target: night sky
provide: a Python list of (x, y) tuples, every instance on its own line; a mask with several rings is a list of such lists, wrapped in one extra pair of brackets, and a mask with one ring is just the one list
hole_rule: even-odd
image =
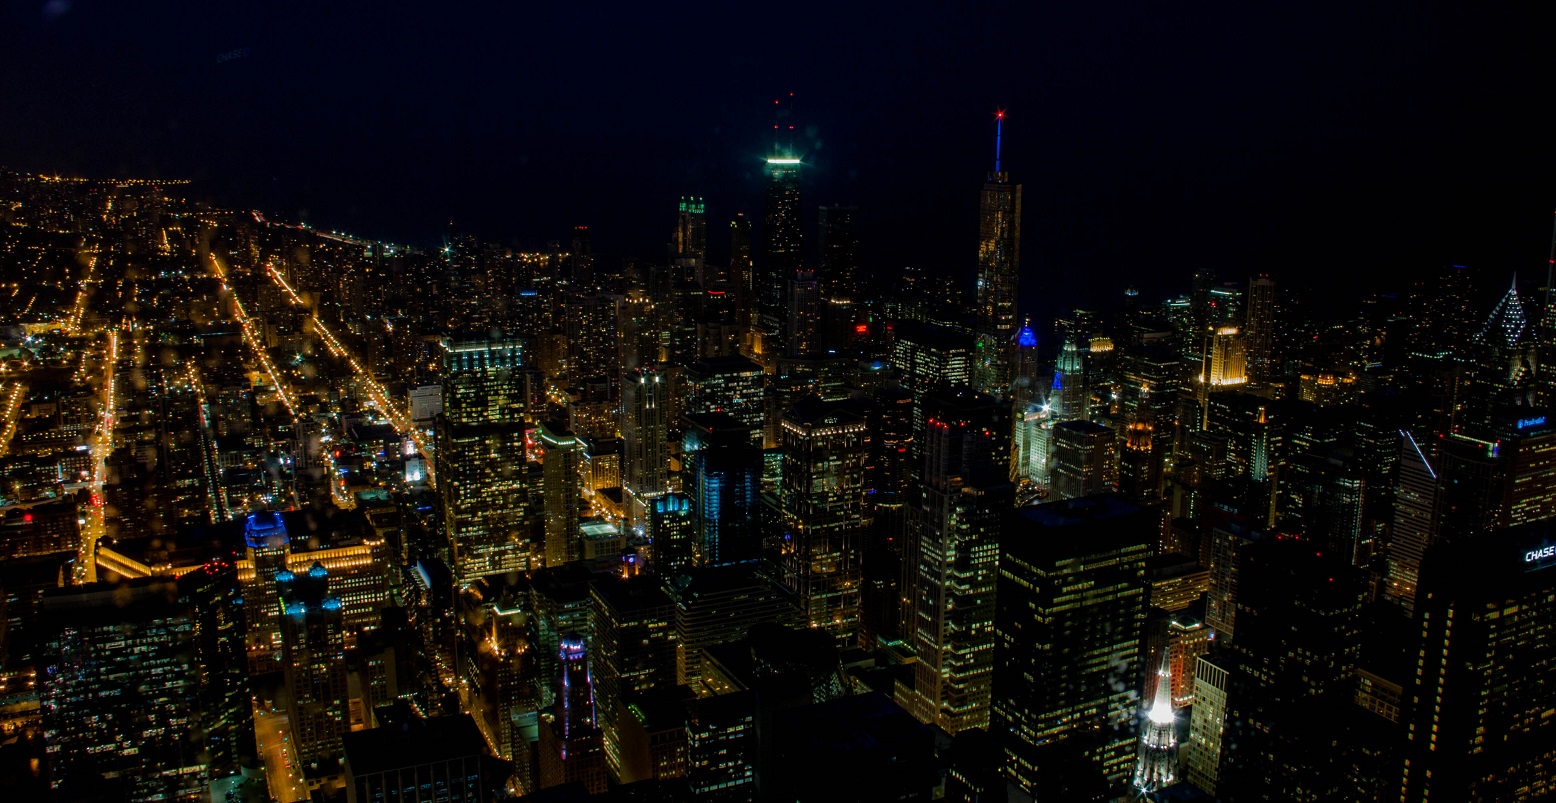
[(1138, 283), (1149, 301), (1181, 290), (1199, 265), (1235, 281), (1264, 270), (1284, 283), (1385, 289), (1442, 263), (1468, 263), (1496, 287), (1518, 270), (1541, 280), (1556, 202), (1556, 81), (1547, 22), (1469, 3), (1024, 3), (945, 6), (919, 3), (509, 4), (478, 10), (440, 2), (393, 10), (380, 3), (150, 3), (7, 0), (0, 11), (0, 165), (31, 171), (194, 178), (196, 196), (382, 239), (436, 245), (449, 219), (483, 237), (530, 249), (565, 240), (572, 225), (589, 224), (602, 259), (662, 256), (679, 194), (706, 195), (714, 259), (726, 258), (725, 221), (736, 211), (761, 219), (760, 159), (770, 146), (772, 98), (792, 92), (809, 169), (803, 188), (812, 227), (816, 204), (849, 203), (863, 207), (866, 268), (885, 274), (909, 264), (970, 277), (975, 253), (977, 192), (992, 161), (993, 110), (1008, 107), (1004, 166), (1024, 185), (1023, 296), (1039, 317), (1073, 305), (1106, 305), (1126, 284)]

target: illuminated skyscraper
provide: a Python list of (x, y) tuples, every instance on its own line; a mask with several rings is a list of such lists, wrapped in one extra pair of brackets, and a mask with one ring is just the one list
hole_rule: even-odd
[(1242, 389), (1248, 382), (1243, 334), (1241, 330), (1233, 326), (1209, 327), (1204, 332), (1201, 367), (1197, 380), (1196, 395), (1200, 412), (1200, 428), (1204, 429), (1208, 424), (1210, 412), (1210, 394), (1219, 392)]
[[(955, 329), (939, 325), (903, 321), (895, 325), (896, 340), (893, 345), (891, 363), (898, 372), (901, 383), (911, 392), (914, 399), (913, 428), (915, 450), (922, 444), (925, 416), (921, 402), (930, 392), (947, 387), (972, 384), (977, 349), (975, 338)], [(921, 452), (915, 451), (913, 455), (915, 461), (922, 458)]]
[(1004, 112), (997, 113), (997, 132), (994, 170), (986, 177), (981, 196), (976, 303), (977, 359), (975, 372), (976, 388), (994, 396), (1003, 396), (1011, 382), (1008, 343), (1017, 326), (1020, 242), (1021, 186), (1012, 184), (1008, 174), (1000, 168), (1000, 141)]
[(1276, 315), (1275, 306), (1276, 284), (1265, 275), (1250, 280), (1243, 325), (1249, 381), (1262, 384), (1270, 382), (1275, 374), (1275, 331)]
[(1556, 719), (1547, 713), (1556, 707), (1556, 689), (1548, 680), (1556, 670), (1556, 652), (1550, 645), (1556, 601), (1556, 539), (1549, 521), (1481, 535), (1477, 540), (1430, 548), (1424, 559), (1412, 626), (1417, 632), (1414, 681), (1405, 687), (1406, 698), (1418, 700), (1406, 713), (1409, 736), (1401, 801), (1546, 799), (1556, 792), (1556, 779), (1549, 770), (1556, 758)]
[(1132, 777), (1137, 743), (1139, 680), (1143, 675), (1141, 639), (1147, 606), (1146, 561), (1160, 535), (1158, 512), (1108, 495), (1020, 508), (1000, 536), (995, 625), (993, 726), (1008, 734), (1006, 770), (1010, 781), (1027, 794), (1038, 794), (1056, 779), (1091, 772), (1120, 792)]
[(683, 486), (691, 499), (694, 522), (696, 554), (701, 565), (720, 565), (757, 559), (760, 553), (760, 486), (763, 452), (753, 440), (750, 426), (726, 413), (711, 412), (686, 416), (683, 440)]
[(616, 375), (623, 345), (619, 340), (618, 313), (619, 297), (598, 293), (577, 293), (567, 295), (567, 312), (565, 320), (567, 339), (567, 369), (569, 380), (576, 382), (599, 376), (612, 377)]
[(49, 590), (37, 608), (42, 631), (37, 694), (48, 760), (45, 768), (52, 786), (62, 798), (90, 798), (103, 792), (104, 778), (117, 778), (127, 786), (127, 800), (195, 800), (208, 792), (210, 782), (237, 771), (239, 758), (253, 750), (252, 712), (238, 610), (240, 599), (234, 566), (221, 562), (205, 565), (177, 579), (159, 577)]
[(329, 574), (321, 564), (315, 563), (306, 573), (280, 572), (276, 578), (282, 611), (283, 672), (288, 693), (287, 710), (293, 743), (306, 774), (327, 775), (338, 769), (338, 761), (342, 756), (341, 736), (349, 729), (349, 697), (343, 626), (343, 604), (329, 589)]
[(917, 602), (913, 643), (917, 659), (911, 685), (898, 685), (897, 702), (922, 722), (937, 725), (953, 735), (963, 730), (988, 728), (993, 663), (995, 582), (1001, 520), (1012, 506), (1012, 489), (1007, 479), (1002, 403), (970, 389), (937, 392), (928, 397), (922, 484), (908, 537), (912, 544), (906, 553), (917, 560), (912, 590), (904, 596)]
[(632, 694), (657, 689), (669, 689), (677, 684), (678, 647), (673, 603), (662, 589), (660, 579), (650, 575), (640, 575), (626, 580), (612, 578), (599, 580), (592, 585), (590, 600), (591, 645), (596, 659), (593, 670), (599, 725), (603, 732), (607, 765), (614, 776), (620, 778), (624, 763), (620, 723), (623, 717), (632, 716), (625, 705)]
[(603, 737), (596, 720), (596, 707), (592, 676), (584, 638), (576, 632), (569, 632), (560, 638), (558, 685), (555, 709), (551, 718), (542, 722), (540, 744), (540, 787), (545, 788), (570, 783), (579, 783), (591, 794), (603, 794), (607, 787)]
[(246, 602), (244, 606), (246, 640), (250, 671), (256, 675), (279, 670), (281, 645), (279, 622), (280, 609), (274, 577), (287, 568), (287, 558), (290, 553), (289, 535), (279, 513), (266, 511), (247, 514), (245, 522), (245, 537), (246, 555), (254, 570), (254, 577), (243, 585)]
[(503, 340), (458, 342), (445, 339), (442, 344), (443, 411), (438, 418), (436, 445), (438, 491), (442, 498), (445, 531), (453, 552), (455, 573), (463, 579), (528, 568), (531, 521), (530, 487), (526, 467), (526, 396), (521, 342)]
[(668, 451), (667, 387), (662, 374), (652, 366), (627, 371), (623, 379), (621, 426), (623, 445), (623, 488), (629, 523), (639, 527), (645, 518), (647, 501), (668, 491)]
[(864, 470), (869, 447), (865, 417), (845, 403), (828, 403), (812, 396), (797, 403), (782, 419), (783, 464), (779, 498), (782, 520), (778, 551), (773, 557), (781, 583), (800, 600), (808, 626), (824, 629), (842, 646), (851, 646), (857, 637), (860, 602), (860, 557), (864, 525)]
[(1458, 346), (1466, 364), (1466, 376), (1456, 430), (1474, 437), (1486, 438), (1494, 426), (1494, 419), (1507, 407), (1533, 407), (1537, 395), (1539, 370), (1535, 328), (1528, 324), (1523, 300), (1516, 291), (1516, 283), (1499, 301), (1470, 341)]
[(579, 465), (581, 446), (577, 438), (563, 428), (543, 425), (539, 428), (537, 440), (542, 451), (542, 484), (545, 514), (544, 537), (545, 564), (553, 567), (579, 558), (578, 536), (580, 499), (582, 492)]
[(699, 265), (706, 261), (707, 245), (705, 203), (701, 197), (682, 197), (679, 203), (677, 225), (673, 244), (674, 256), (678, 259), (693, 260)]
[(695, 524), (691, 500), (687, 495), (679, 493), (668, 493), (651, 499), (648, 504), (645, 531), (652, 544), (653, 569), (662, 576), (673, 577), (686, 571), (694, 565), (696, 555)]
[(1396, 471), (1393, 527), (1389, 537), (1387, 579), (1382, 594), (1410, 613), (1414, 608), (1422, 558), (1426, 551), (1437, 539), (1441, 494), (1438, 477), (1431, 463), (1408, 431), (1400, 431), (1401, 452)]
[(1074, 336), (1067, 336), (1064, 342), (1055, 367), (1054, 378), (1048, 395), (1051, 420), (1055, 422), (1077, 420), (1089, 420), (1089, 392), (1086, 381), (1084, 352)]
[(1487, 428), (1476, 428), (1485, 434), (1478, 437), (1456, 433), (1439, 440), (1437, 458), (1432, 462), (1440, 479), (1439, 538), (1450, 541), (1472, 539), (1490, 530), (1556, 518), (1556, 420), (1540, 408), (1514, 407), (1501, 410)]
[(805, 355), (819, 350), (820, 316), (822, 301), (820, 286), (814, 271), (801, 269), (792, 273), (787, 284), (787, 313), (783, 320), (786, 353), (797, 356)]
[(1062, 421), (1052, 427), (1052, 474), (1051, 479), (1054, 499), (1058, 500), (1079, 498), (1112, 490), (1116, 479), (1116, 457), (1117, 441), (1115, 433), (1106, 427), (1085, 420)]
[(761, 365), (739, 355), (708, 358), (688, 366), (684, 373), (686, 396), (685, 411), (687, 415), (721, 412), (734, 416), (748, 427), (754, 443), (761, 447), (766, 412), (764, 395), (765, 377)]
[(1014, 336), (1012, 346), (1013, 359), (1010, 391), (1013, 432), (1009, 476), (1013, 483), (1030, 484), (1036, 480), (1033, 465), (1034, 453), (1038, 447), (1038, 441), (1044, 434), (1038, 422), (1040, 409), (1043, 402), (1040, 391), (1038, 357), (1038, 338), (1029, 325), (1023, 325)]
[(785, 329), (784, 324), (790, 282), (803, 266), (799, 180), (801, 161), (790, 149), (778, 150), (766, 160), (767, 189), (764, 222), (764, 243), (761, 260), (757, 266), (758, 278), (756, 282), (759, 319), (764, 332), (771, 338), (772, 346), (764, 345), (764, 353), (784, 353), (784, 349), (777, 346)]
[(503, 423), (521, 420), (526, 412), (526, 396), (524, 375), (523, 342), (518, 340), (491, 340), (459, 341), (444, 339), (441, 343), (441, 375), (443, 415), (456, 424)]
[[(753, 325), (756, 300), (755, 277), (753, 273), (750, 221), (742, 214), (738, 214), (730, 223), (730, 282), (735, 286), (736, 296), (737, 325), (748, 332)], [(748, 353), (750, 345), (746, 343), (742, 353)]]

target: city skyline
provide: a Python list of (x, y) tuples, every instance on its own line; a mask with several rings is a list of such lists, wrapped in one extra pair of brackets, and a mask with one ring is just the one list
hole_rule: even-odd
[[(1008, 10), (937, 30), (934, 15), (905, 12), (885, 22), (884, 37), (860, 36), (877, 22), (860, 10), (830, 9), (838, 25), (795, 25), (791, 47), (821, 54), (816, 61), (777, 61), (778, 33), (753, 24), (754, 49), (712, 36), (710, 57), (748, 68), (714, 71), (706, 100), (655, 101), (679, 73), (634, 55), (644, 46), (608, 26), (599, 53), (570, 74), (546, 70), (548, 91), (520, 94), (507, 82), (532, 74), (561, 45), (540, 34), (521, 52), (500, 43), (506, 17), (459, 13), (422, 30), (401, 10), (354, 32), (335, 11), (310, 8), (312, 34), (288, 29), (278, 11), (253, 11), (232, 19), (58, 3), (43, 12), (11, 7), (3, 66), (18, 78), (0, 91), (0, 102), (41, 123), (0, 133), (0, 164), (34, 172), (195, 178), (202, 198), (380, 239), (435, 244), (450, 220), (491, 240), (536, 250), (586, 223), (610, 260), (658, 258), (671, 232), (653, 211), (684, 195), (705, 196), (712, 219), (761, 216), (761, 159), (768, 154), (771, 98), (796, 92), (814, 204), (854, 203), (861, 208), (866, 268), (879, 274), (911, 265), (973, 279), (967, 246), (978, 225), (965, 178), (989, 169), (995, 108), (1009, 108), (1005, 168), (1027, 186), (1025, 273), (1061, 290), (1062, 303), (1027, 281), (1022, 306), (1043, 320), (1065, 306), (1098, 307), (1129, 283), (1159, 295), (1168, 276), (1206, 264), (1227, 272), (1251, 266), (1375, 289), (1439, 264), (1468, 264), (1489, 274), (1536, 268), (1545, 248), (1539, 222), (1550, 205), (1536, 188), (1556, 174), (1556, 160), (1539, 145), (1553, 122), (1539, 110), (1550, 86), (1528, 49), (1500, 44), (1520, 26), (1453, 8), (1351, 14), (1321, 6), (1279, 24), (1260, 12), (1141, 15), (1139, 26), (1117, 26), (1094, 12)], [(737, 18), (691, 9), (644, 25), (675, 40), (721, 30)], [(950, 70), (928, 75), (888, 46), (891, 36), (934, 45), (938, 58), (969, 54)], [(91, 109), (116, 122), (122, 144), (99, 147), (82, 136)], [(987, 47), (1003, 30), (1031, 30), (1045, 46), (1025, 52)], [(164, 44), (157, 59), (126, 51), (124, 32)], [(584, 22), (558, 9), (527, 26), (565, 30)], [(77, 78), (75, 100), (63, 103), (41, 89)], [(110, 101), (113, 93), (149, 99), (138, 114)], [(1171, 38), (1192, 25), (1201, 54)], [(376, 71), (397, 77), (394, 90), (365, 80)], [(907, 247), (906, 232), (944, 231)], [(622, 180), (610, 194), (585, 190)], [(725, 237), (709, 243), (721, 261)]]
[(1516, 803), (1556, 794), (1556, 294), (1556, 119), (1541, 27), (1506, 14), (1444, 6), (1094, 7), (625, 7), (136, 9), (55, 0), (0, 14), (0, 133), (0, 784), (9, 799), (130, 803), (814, 803), (879, 800), (960, 803)]

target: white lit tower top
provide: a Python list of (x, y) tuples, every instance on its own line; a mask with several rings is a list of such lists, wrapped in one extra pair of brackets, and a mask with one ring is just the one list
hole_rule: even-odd
[(1154, 698), (1141, 726), (1141, 737), (1134, 783), (1136, 789), (1144, 798), (1177, 782), (1177, 761), (1176, 720), (1172, 702), (1170, 649), (1162, 649), (1162, 661), (1157, 673)]

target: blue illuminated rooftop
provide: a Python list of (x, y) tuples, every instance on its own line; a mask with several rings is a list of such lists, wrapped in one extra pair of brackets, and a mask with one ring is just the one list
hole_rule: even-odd
[(249, 548), (279, 548), (289, 543), (289, 535), (279, 513), (272, 511), (259, 511), (248, 514), (245, 524), (245, 542)]

